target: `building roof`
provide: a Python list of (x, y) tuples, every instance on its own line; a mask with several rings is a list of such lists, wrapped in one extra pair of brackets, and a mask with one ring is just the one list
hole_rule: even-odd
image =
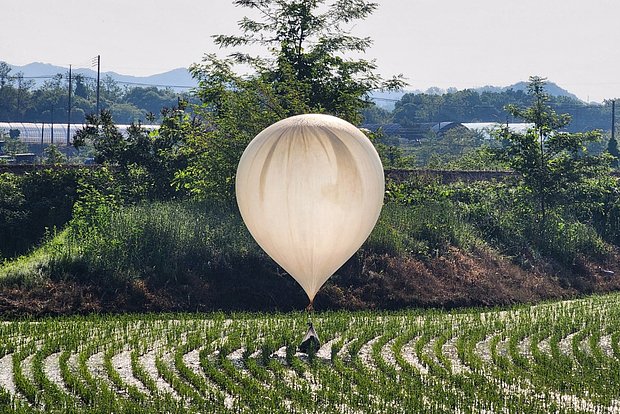
[[(19, 137), (20, 141), (31, 144), (48, 144), (52, 143), (52, 135), (54, 144), (61, 145), (67, 145), (67, 124), (61, 124), (57, 123), (53, 124), (53, 135), (52, 133), (52, 124), (48, 123), (32, 123), (10, 122), (0, 122), (0, 131), (8, 134), (10, 130), (19, 130)], [(71, 143), (76, 132), (80, 129), (84, 127), (84, 124), (71, 124), (69, 128), (69, 142)], [(116, 124), (119, 131), (124, 134), (130, 126), (129, 124)], [(160, 125), (140, 125), (144, 128), (148, 130), (158, 129)]]
[(502, 123), (502, 124), (495, 122), (479, 122), (475, 123), (462, 123), (462, 125), (466, 127), (470, 130), (480, 133), (484, 136), (485, 139), (491, 139), (493, 132), (498, 130), (503, 127), (507, 126), (510, 131), (517, 133), (525, 133), (529, 129), (535, 126), (531, 123)]

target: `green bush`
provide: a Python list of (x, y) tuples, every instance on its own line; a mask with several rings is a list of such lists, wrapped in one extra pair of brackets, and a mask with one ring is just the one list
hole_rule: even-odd
[(25, 253), (30, 250), (43, 239), (46, 232), (56, 227), (61, 228), (70, 220), (72, 208), (77, 196), (78, 182), (84, 174), (82, 170), (70, 169), (45, 169), (21, 175), (16, 175), (8, 173), (0, 174), (0, 259), (16, 257)]
[(558, 215), (551, 215), (547, 221), (544, 234), (544, 244), (541, 244), (540, 249), (548, 255), (566, 264), (571, 264), (579, 254), (581, 255), (599, 258), (609, 253), (609, 245), (606, 244), (594, 228), (583, 223), (573, 221), (569, 221)]
[(477, 239), (473, 227), (462, 219), (453, 203), (448, 200), (430, 200), (416, 205), (406, 205), (390, 202), (383, 207), (382, 213), (375, 228), (366, 243), (365, 248), (373, 252), (397, 255), (414, 255), (422, 257), (438, 256), (446, 252), (451, 245), (467, 249), (475, 243)]
[[(597, 217), (594, 211), (587, 211), (580, 205), (561, 206), (550, 209), (546, 220), (542, 227), (526, 188), (510, 183), (481, 182), (470, 184), (456, 184), (452, 186), (451, 198), (457, 203), (458, 210), (462, 211), (466, 221), (476, 228), (477, 234), (490, 245), (508, 255), (515, 257), (533, 255), (537, 257), (545, 256), (570, 265), (578, 255), (602, 257), (609, 252), (609, 247), (604, 240), (601, 233), (597, 232)], [(590, 209), (597, 203), (591, 202)]]
[[(88, 274), (98, 277), (103, 276), (119, 280), (142, 278), (161, 284), (172, 282), (183, 282), (191, 275), (205, 275), (214, 271), (233, 267), (237, 261), (242, 261), (249, 255), (261, 255), (262, 253), (245, 228), (238, 213), (229, 205), (218, 203), (209, 204), (185, 201), (155, 202), (115, 208), (99, 208), (85, 221), (83, 212), (77, 213), (69, 229), (69, 237), (64, 254), (65, 257), (73, 257), (76, 250), (81, 261), (88, 269)], [(72, 273), (70, 268), (57, 273), (56, 277)]]

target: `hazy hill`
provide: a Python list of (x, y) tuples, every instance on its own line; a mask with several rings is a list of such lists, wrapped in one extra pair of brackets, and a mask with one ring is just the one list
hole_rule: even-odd
[[(400, 100), (403, 95), (407, 93), (419, 94), (424, 93), (434, 95), (441, 94), (457, 90), (453, 88), (444, 89), (436, 87), (432, 87), (425, 90), (411, 90), (376, 92), (371, 93), (371, 97), (378, 106), (389, 110), (393, 109), (396, 101)], [(472, 89), (480, 93), (487, 92), (500, 93), (510, 89), (517, 90), (521, 90), (525, 91), (527, 88), (527, 81), (521, 81), (508, 86), (493, 86), (489, 85)], [(548, 82), (545, 88), (548, 93), (553, 96), (560, 96), (569, 97), (575, 99), (579, 99), (576, 95), (552, 82)]]
[[(178, 68), (166, 72), (145, 77), (125, 75), (110, 71), (101, 73), (102, 79), (108, 75), (121, 84), (141, 86), (150, 86), (171, 87), (177, 90), (185, 90), (198, 84), (193, 79), (186, 68)], [(58, 73), (67, 73), (69, 68), (37, 62), (21, 66), (9, 65), (12, 69), (12, 73), (23, 72), (25, 77), (33, 77), (38, 86), (46, 80), (40, 77), (52, 76)], [(371, 98), (381, 107), (392, 110), (396, 102), (406, 93), (422, 93), (437, 94), (446, 93), (444, 89), (433, 87), (423, 91), (419, 89), (387, 92), (378, 91), (371, 94)], [(508, 86), (493, 86), (489, 85), (473, 89), (479, 92), (501, 92), (509, 89), (520, 90), (525, 90), (527, 86), (527, 81), (521, 81)], [(552, 82), (548, 82), (546, 86), (547, 92), (554, 96), (565, 96), (578, 99), (574, 94)], [(96, 79), (96, 71), (91, 68), (74, 68), (72, 72), (82, 74), (86, 77)], [(450, 87), (448, 91), (455, 89)]]
[[(183, 90), (196, 86), (196, 82), (191, 76), (186, 68), (178, 68), (162, 73), (143, 77), (119, 74), (111, 71), (101, 73), (101, 80), (108, 76), (122, 84), (141, 86), (151, 86), (170, 87)], [(12, 69), (12, 74), (19, 72), (23, 73), (24, 77), (34, 79), (36, 85), (42, 84), (46, 80), (45, 77), (50, 77), (60, 73), (64, 74), (68, 72), (68, 68), (39, 62), (35, 62), (22, 66), (9, 65)], [(97, 71), (90, 68), (73, 68), (73, 73), (78, 73), (83, 75), (88, 78), (96, 79)]]
[[(512, 89), (516, 91), (520, 90), (527, 91), (527, 81), (521, 81), (506, 87), (486, 86), (479, 88), (474, 89), (480, 93), (485, 92), (502, 92), (507, 90)], [(554, 83), (549, 81), (545, 86), (545, 89), (547, 93), (553, 96), (560, 96), (567, 97), (575, 99), (579, 99), (578, 97), (567, 90)]]

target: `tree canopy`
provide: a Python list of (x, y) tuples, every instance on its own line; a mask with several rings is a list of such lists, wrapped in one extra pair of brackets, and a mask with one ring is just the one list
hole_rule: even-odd
[[(261, 130), (278, 120), (301, 113), (329, 113), (359, 125), (362, 119), (361, 110), (371, 105), (369, 94), (374, 89), (396, 89), (405, 85), (400, 77), (385, 80), (377, 74), (375, 62), (352, 56), (365, 51), (372, 43), (371, 38), (354, 36), (349, 32), (355, 21), (366, 19), (376, 8), (376, 3), (363, 0), (293, 0), (236, 0), (234, 4), (251, 10), (259, 16), (255, 19), (245, 17), (239, 23), (239, 35), (214, 35), (215, 43), (224, 48), (235, 48), (227, 57), (222, 59), (213, 54), (206, 55), (202, 63), (193, 65), (190, 70), (199, 83), (197, 93), (203, 104), (193, 110), (202, 121), (201, 126), (188, 135), (186, 152), (189, 157), (189, 166), (177, 174), (177, 184), (200, 196), (212, 195), (232, 197), (233, 182), (237, 163), (245, 146)], [(266, 48), (266, 56), (252, 56), (240, 50), (246, 45), (260, 45)], [(246, 76), (236, 69), (240, 63), (251, 69)]]
[(526, 107), (508, 105), (506, 109), (514, 117), (532, 124), (526, 133), (514, 132), (506, 127), (501, 130), (497, 137), (505, 144), (499, 153), (513, 170), (522, 176), (522, 185), (525, 194), (530, 196), (534, 202), (533, 207), (542, 233), (551, 210), (557, 208), (564, 208), (583, 201), (580, 196), (590, 180), (608, 176), (610, 159), (608, 154), (596, 156), (588, 153), (587, 144), (601, 140), (601, 132), (597, 130), (581, 133), (572, 133), (560, 131), (572, 121), (570, 115), (557, 113), (549, 105), (549, 96), (544, 90), (545, 78), (533, 76), (528, 85), (528, 94), (532, 103)]

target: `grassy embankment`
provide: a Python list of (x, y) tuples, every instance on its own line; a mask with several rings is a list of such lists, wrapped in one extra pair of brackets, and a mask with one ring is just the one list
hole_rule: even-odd
[[(619, 272), (614, 236), (597, 230), (597, 222), (571, 219), (556, 215), (549, 218), (542, 238), (529, 212), (520, 210), (510, 186), (503, 183), (486, 183), (439, 185), (432, 183), (417, 183), (406, 188), (391, 186), (379, 222), (366, 243), (330, 280), (317, 297), (316, 304), (319, 308), (367, 309), (424, 306), (444, 307), (506, 304), (572, 296), (586, 293), (617, 289), (620, 284), (610, 272)], [(44, 243), (29, 254), (7, 262), (0, 268), (0, 309), (13, 312), (58, 313), (136, 310), (208, 310), (212, 309), (283, 310), (303, 308), (306, 300), (300, 288), (254, 242), (242, 222), (235, 207), (222, 203), (172, 201), (145, 203), (77, 215), (64, 229), (50, 235)]]

